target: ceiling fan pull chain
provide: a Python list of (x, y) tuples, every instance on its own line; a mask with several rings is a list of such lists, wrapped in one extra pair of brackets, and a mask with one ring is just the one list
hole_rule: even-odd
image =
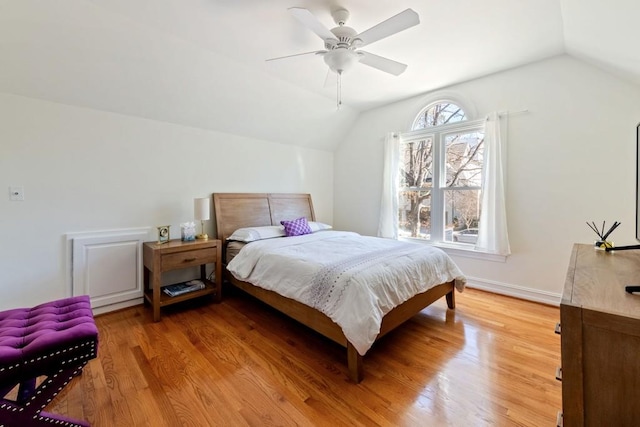
[(337, 73), (337, 110), (340, 110), (342, 104), (341, 97), (341, 76), (342, 74), (339, 70)]

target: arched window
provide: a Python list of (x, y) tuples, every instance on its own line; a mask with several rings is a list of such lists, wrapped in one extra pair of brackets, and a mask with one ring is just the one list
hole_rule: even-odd
[(438, 126), (451, 123), (459, 122), (467, 119), (467, 116), (465, 112), (460, 106), (455, 103), (447, 101), (441, 101), (429, 105), (420, 112), (414, 121), (411, 130), (415, 130), (424, 129), (429, 127)]
[(431, 103), (421, 110), (412, 123), (410, 131), (402, 134), (399, 153), (398, 224), (398, 236), (432, 241), (466, 244), (476, 244), (480, 211), (482, 175), (484, 154), (484, 120), (471, 121), (459, 103), (447, 100), (440, 100)]

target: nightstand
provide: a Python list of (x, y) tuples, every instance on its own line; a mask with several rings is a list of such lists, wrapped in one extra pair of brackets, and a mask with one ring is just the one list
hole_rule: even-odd
[[(222, 279), (222, 262), (221, 257), (222, 249), (221, 240), (212, 239), (185, 242), (178, 240), (172, 240), (166, 243), (160, 244), (156, 242), (145, 242), (143, 246), (144, 280), (144, 297), (151, 305), (153, 309), (153, 320), (157, 322), (160, 318), (160, 308), (169, 305), (207, 295), (213, 295), (214, 302), (220, 302), (222, 295), (221, 289)], [(172, 297), (163, 293), (161, 289), (161, 277), (163, 272), (190, 267), (200, 266), (200, 279), (206, 284), (204, 289)], [(214, 281), (208, 280), (206, 274), (206, 264), (215, 263)]]

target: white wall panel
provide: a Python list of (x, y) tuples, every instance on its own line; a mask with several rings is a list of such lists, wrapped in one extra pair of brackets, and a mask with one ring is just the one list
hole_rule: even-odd
[(118, 309), (124, 303), (140, 303), (143, 297), (142, 248), (143, 242), (149, 239), (149, 229), (143, 229), (137, 232), (117, 230), (105, 232), (99, 234), (85, 233), (75, 233), (67, 235), (71, 246), (69, 264), (70, 264), (71, 292), (73, 296), (89, 294), (93, 309), (117, 304)]

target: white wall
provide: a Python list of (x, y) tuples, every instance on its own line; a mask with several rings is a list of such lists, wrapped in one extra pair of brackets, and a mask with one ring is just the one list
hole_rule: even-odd
[[(0, 93), (0, 182), (5, 192), (0, 202), (0, 309), (31, 305), (68, 295), (69, 290), (66, 276), (65, 233), (172, 224), (172, 237), (179, 237), (179, 224), (193, 219), (193, 198), (209, 196), (212, 192), (308, 192), (312, 194), (318, 220), (331, 223), (333, 212), (333, 156), (330, 152), (281, 144), (177, 125)], [(25, 202), (9, 202), (8, 186), (24, 185)], [(208, 227), (211, 235), (213, 223), (209, 222)]]
[[(528, 109), (529, 113), (510, 117), (508, 132), (508, 175), (507, 179), (508, 217), (512, 254), (505, 263), (453, 257), (473, 283), (512, 294), (548, 301), (557, 299), (562, 288), (573, 242), (593, 243), (595, 234), (586, 227), (585, 220), (612, 223), (617, 219), (623, 223), (611, 236), (617, 245), (635, 243), (635, 178), (636, 162), (635, 129), (640, 119), (640, 88), (567, 56), (561, 56), (451, 87), (441, 93), (455, 95), (472, 103), (480, 117), (492, 111), (515, 111)], [(366, 235), (377, 232), (383, 158), (382, 144), (385, 131), (406, 131), (421, 108), (440, 93), (423, 95), (361, 114), (350, 134), (335, 153), (335, 174), (334, 225), (338, 228), (355, 230)]]

